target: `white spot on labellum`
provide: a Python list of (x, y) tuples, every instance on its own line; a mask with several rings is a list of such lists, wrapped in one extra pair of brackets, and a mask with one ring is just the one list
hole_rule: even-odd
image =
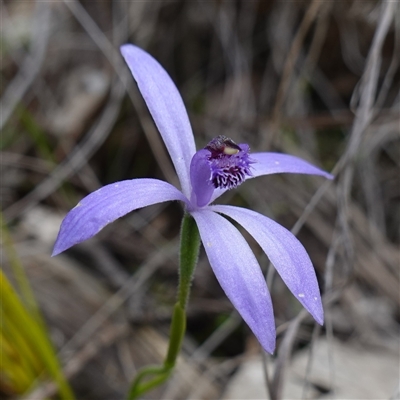
[(298, 297), (303, 298), (305, 297), (305, 294), (304, 293), (300, 293), (299, 295), (298, 293)]
[(279, 161), (275, 161), (275, 164), (278, 165), (281, 163)]
[(238, 149), (229, 147), (225, 147), (223, 150), (223, 153), (227, 155), (233, 155), (238, 153), (239, 151)]

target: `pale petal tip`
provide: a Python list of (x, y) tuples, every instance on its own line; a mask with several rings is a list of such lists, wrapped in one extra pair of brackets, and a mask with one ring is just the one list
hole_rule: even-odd
[(60, 237), (62, 235), (60, 231), (59, 235), (56, 240), (51, 256), (52, 257), (56, 256), (61, 253), (73, 246), (76, 243), (69, 243), (64, 240)]
[(262, 341), (258, 338), (259, 341), (261, 345), (264, 350), (265, 351), (270, 354), (273, 355), (276, 347), (276, 339), (274, 334), (273, 338), (271, 338), (266, 341)]
[(319, 311), (318, 313), (314, 313), (313, 317), (318, 324), (322, 326), (324, 325), (324, 314), (323, 310)]
[(130, 44), (124, 44), (120, 46), (120, 50), (123, 55), (130, 49), (134, 48), (134, 45)]
[(52, 257), (53, 257), (58, 255), (62, 252), (64, 251), (57, 248), (54, 248), (52, 253), (51, 256)]
[(300, 300), (302, 304), (310, 313), (314, 319), (319, 325), (323, 326), (324, 324), (324, 312), (322, 304), (321, 297), (314, 296), (312, 300), (310, 299), (306, 302), (301, 301), (303, 299), (298, 299)]
[(334, 175), (327, 172), (326, 171), (324, 175), (327, 179), (332, 180), (336, 179), (335, 178), (335, 177)]

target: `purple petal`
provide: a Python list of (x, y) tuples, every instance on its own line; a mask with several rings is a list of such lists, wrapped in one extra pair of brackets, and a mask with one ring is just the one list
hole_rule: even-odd
[(260, 214), (250, 210), (231, 206), (218, 205), (208, 207), (214, 211), (222, 213), (237, 221), (241, 225), (251, 234), (268, 256), (285, 283), (291, 291), (300, 302), (310, 313), (319, 324), (323, 325), (323, 310), (319, 288), (314, 269), (310, 259), (306, 251), (303, 246), (293, 234), (285, 228), (274, 221)]
[(156, 125), (162, 137), (173, 162), (180, 181), (183, 193), (189, 198), (190, 194), (190, 184), (189, 173), (190, 161), (196, 150), (192, 130), (184, 104), (180, 95), (175, 85), (167, 73), (159, 63), (151, 56), (140, 48), (130, 44), (121, 46), (121, 52), (129, 68), (148, 107)]
[(54, 247), (52, 256), (59, 254), (74, 245), (90, 238), (99, 232), (103, 227), (133, 210), (146, 206), (162, 202), (173, 200), (180, 200), (188, 203), (187, 199), (178, 189), (166, 182), (154, 179), (137, 179), (117, 182), (103, 187), (87, 196), (77, 204), (78, 205), (69, 212), (63, 221)]
[(197, 205), (198, 207), (202, 207), (208, 204), (215, 189), (211, 181), (211, 172), (209, 163), (207, 158), (210, 154), (210, 151), (203, 149), (195, 153), (192, 159), (190, 167), (190, 174), (192, 190), (191, 203)]
[(306, 161), (292, 155), (269, 152), (265, 152), (261, 153), (251, 153), (250, 158), (256, 162), (252, 166), (252, 172), (253, 176), (247, 177), (247, 179), (253, 178), (258, 176), (279, 173), (295, 173), (315, 175), (320, 175), (330, 179), (334, 179), (334, 176), (314, 166)]
[(275, 347), (275, 325), (271, 299), (260, 267), (248, 244), (240, 233), (228, 220), (209, 210), (204, 209), (191, 213), (195, 219), (198, 226), (201, 238), (212, 268), (221, 286), (230, 300), (249, 326), (265, 350), (272, 354)]
[(222, 196), (228, 189), (226, 189), (216, 188), (213, 193), (210, 199), (209, 204), (210, 204), (215, 201), (218, 197)]
[[(280, 173), (297, 173), (323, 176), (329, 179), (334, 179), (334, 176), (314, 166), (306, 161), (294, 156), (286, 154), (269, 152), (265, 152), (263, 153), (250, 153), (249, 158), (255, 162), (251, 164), (251, 176), (246, 176), (246, 180), (254, 178), (259, 176)], [(213, 193), (209, 202), (210, 204), (224, 193), (227, 189), (216, 189)], [(242, 147), (245, 144), (238, 144)]]

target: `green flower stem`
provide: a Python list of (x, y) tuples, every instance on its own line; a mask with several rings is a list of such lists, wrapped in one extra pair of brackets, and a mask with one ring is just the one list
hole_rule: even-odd
[[(141, 369), (138, 373), (136, 377), (131, 386), (127, 399), (130, 400), (137, 399), (141, 395), (151, 390), (166, 381), (168, 378), (172, 369), (168, 368), (164, 366), (149, 366)], [(143, 382), (146, 377), (148, 379)], [(149, 376), (154, 376), (150, 379)]]
[(175, 366), (176, 360), (179, 354), (186, 329), (186, 317), (185, 310), (181, 308), (180, 304), (176, 303), (174, 307), (173, 317), (172, 318), (170, 332), (169, 346), (166, 358), (164, 361), (164, 366), (171, 369)]
[(181, 227), (181, 237), (179, 278), (178, 301), (184, 311), (185, 310), (189, 296), (191, 283), (193, 276), (194, 270), (197, 264), (200, 245), (200, 235), (195, 220), (190, 215), (186, 214), (183, 219)]
[(186, 314), (185, 312), (190, 292), (190, 288), (193, 275), (197, 263), (200, 245), (200, 237), (197, 226), (193, 218), (186, 213), (182, 221), (181, 230), (180, 263), (179, 274), (178, 300), (174, 307), (173, 315), (171, 320), (170, 337), (168, 351), (162, 366), (150, 366), (142, 368), (138, 373), (131, 385), (127, 399), (132, 400), (136, 399), (141, 395), (153, 389), (166, 381), (171, 374), (174, 367), (181, 348), (186, 328)]

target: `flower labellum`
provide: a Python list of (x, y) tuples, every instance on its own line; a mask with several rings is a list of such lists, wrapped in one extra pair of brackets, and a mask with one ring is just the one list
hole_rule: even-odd
[(234, 189), (245, 181), (246, 176), (251, 176), (250, 165), (252, 162), (248, 155), (249, 149), (248, 145), (242, 145), (242, 147), (226, 136), (220, 135), (209, 142), (205, 149), (209, 150), (210, 154), (208, 158), (211, 174), (211, 181), (215, 188), (228, 189)]
[(323, 311), (320, 292), (314, 269), (306, 250), (294, 235), (276, 222), (254, 211), (238, 207), (212, 204), (224, 191), (235, 188), (249, 179), (277, 173), (296, 173), (322, 176), (328, 179), (333, 179), (332, 175), (295, 156), (270, 152), (249, 153), (249, 145), (237, 144), (225, 136), (217, 136), (203, 149), (196, 151), (192, 129), (181, 96), (168, 74), (154, 58), (142, 49), (130, 44), (121, 46), (121, 52), (134, 78), (168, 150), (180, 181), (181, 190), (165, 182), (155, 179), (135, 179), (118, 182), (103, 187), (82, 199), (79, 206), (72, 209), (63, 220), (52, 254), (57, 255), (74, 245), (92, 237), (106, 225), (132, 211), (148, 205), (174, 200), (182, 201), (185, 209), (194, 219), (211, 266), (220, 284), (227, 296), (249, 326), (265, 350), (272, 353), (275, 347), (275, 324), (271, 298), (258, 262), (243, 236), (225, 216), (239, 223), (255, 239), (266, 254), (287, 286), (300, 303), (305, 307), (319, 324), (323, 324)]

